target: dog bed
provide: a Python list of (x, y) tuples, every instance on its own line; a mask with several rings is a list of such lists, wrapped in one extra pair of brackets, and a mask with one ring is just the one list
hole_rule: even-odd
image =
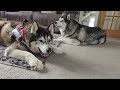
[[(16, 67), (29, 70), (33, 70), (35, 69), (31, 68), (25, 60), (22, 60), (11, 57), (7, 56), (3, 56), (4, 52), (4, 50), (7, 48), (4, 46), (0, 45), (0, 64), (2, 64)], [(54, 40), (52, 44), (56, 47), (58, 47), (60, 44), (60, 42), (56, 42)], [(45, 60), (40, 57), (41, 56), (37, 56), (36, 57), (40, 59), (38, 60), (42, 60), (43, 64), (45, 64)], [(55, 39), (59, 37), (60, 36), (56, 34), (55, 33), (53, 38)]]

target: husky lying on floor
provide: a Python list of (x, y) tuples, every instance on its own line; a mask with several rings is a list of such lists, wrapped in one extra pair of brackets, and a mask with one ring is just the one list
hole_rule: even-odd
[[(37, 70), (42, 70), (44, 67), (43, 63), (34, 56), (33, 54), (38, 54), (42, 56), (43, 58), (47, 58), (50, 54), (52, 51), (58, 54), (60, 54), (63, 52), (57, 48), (52, 46), (51, 43), (53, 39), (53, 24), (52, 24), (49, 26), (47, 28), (41, 25), (38, 26), (37, 22), (30, 22), (26, 20), (25, 20), (22, 22), (11, 21), (7, 21), (1, 20), (0, 23), (0, 44), (7, 46), (7, 47), (4, 53), (4, 56), (9, 56), (9, 55), (14, 57), (20, 59), (20, 57), (26, 58), (25, 59), (31, 67), (35, 67), (33, 68)], [(17, 51), (16, 55), (12, 55), (16, 52)]]
[(106, 35), (105, 30), (104, 32), (101, 28), (97, 27), (90, 27), (83, 25), (80, 24), (74, 20), (70, 19), (70, 15), (69, 12), (63, 12), (61, 18), (60, 16), (59, 21), (57, 21), (54, 23), (55, 27), (58, 27), (60, 31), (61, 35), (62, 36), (57, 39), (54, 40), (59, 41), (67, 44), (76, 45), (80, 45), (82, 43), (91, 44), (89, 45), (104, 44), (106, 41)]

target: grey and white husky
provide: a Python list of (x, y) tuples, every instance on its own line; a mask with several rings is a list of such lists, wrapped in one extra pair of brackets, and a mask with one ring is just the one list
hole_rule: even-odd
[(76, 45), (80, 45), (82, 43), (91, 44), (89, 45), (104, 44), (106, 41), (106, 35), (105, 30), (104, 32), (101, 28), (97, 27), (90, 27), (80, 24), (74, 20), (73, 21), (70, 17), (70, 13), (68, 12), (63, 12), (61, 16), (58, 21), (55, 22), (54, 25), (59, 28), (61, 34), (62, 35), (58, 38), (54, 40), (59, 41), (67, 44)]

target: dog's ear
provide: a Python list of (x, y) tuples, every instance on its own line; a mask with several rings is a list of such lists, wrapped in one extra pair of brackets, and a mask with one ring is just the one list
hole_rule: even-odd
[(28, 20), (26, 19), (24, 19), (23, 22), (28, 22)]
[(53, 36), (54, 30), (54, 24), (53, 23), (49, 25), (48, 28), (48, 29)]
[(23, 26), (24, 25), (29, 22), (27, 19), (25, 19), (21, 22), (23, 22)]
[(34, 21), (32, 26), (31, 29), (31, 34), (35, 34), (35, 36), (38, 29), (38, 25), (36, 21)]
[(67, 14), (67, 20), (70, 20), (70, 14)]

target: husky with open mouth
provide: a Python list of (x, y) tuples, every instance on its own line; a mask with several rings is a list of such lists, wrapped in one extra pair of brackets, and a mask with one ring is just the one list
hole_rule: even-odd
[(59, 41), (67, 44), (76, 45), (80, 45), (81, 43), (85, 43), (90, 45), (103, 44), (106, 42), (106, 35), (105, 30), (104, 32), (101, 28), (97, 27), (90, 27), (80, 24), (74, 20), (73, 21), (70, 17), (70, 13), (66, 11), (64, 11), (58, 21), (55, 22), (54, 25), (59, 28), (61, 35), (58, 39), (54, 39), (57, 41)]
[[(1, 20), (0, 23), (0, 44), (7, 46), (7, 47), (4, 53), (4, 56), (8, 56), (13, 49), (18, 49), (26, 52), (26, 54), (29, 52), (33, 54), (34, 56), (34, 54), (38, 54), (42, 56), (42, 58), (47, 58), (50, 54), (52, 51), (58, 54), (61, 54), (62, 52), (61, 50), (56, 47), (53, 47), (51, 43), (53, 39), (53, 24), (51, 24), (47, 27), (41, 26), (43, 25), (38, 25), (37, 22), (33, 21), (35, 22), (30, 22), (26, 20), (22, 21), (24, 22), (10, 21), (5, 21)], [(30, 65), (28, 61), (28, 64), (32, 67), (33, 67), (38, 70), (42, 70), (44, 67), (43, 63), (41, 63), (43, 62), (39, 60), (35, 61), (37, 60), (32, 60), (32, 62)]]

